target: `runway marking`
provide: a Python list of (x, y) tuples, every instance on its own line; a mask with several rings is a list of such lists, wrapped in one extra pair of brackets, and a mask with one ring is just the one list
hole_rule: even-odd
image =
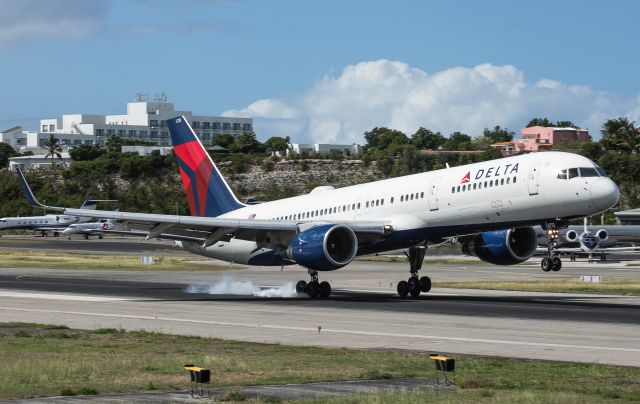
[(103, 297), (83, 295), (52, 294), (50, 293), (30, 293), (22, 292), (0, 291), (0, 297), (28, 298), (39, 299), (61, 300), (74, 301), (100, 302), (121, 301), (132, 300), (130, 299), (111, 297)]
[[(453, 337), (430, 335), (423, 335), (352, 330), (323, 328), (322, 332), (324, 333), (396, 338), (460, 342), (480, 343), (536, 347), (550, 348), (600, 350), (640, 353), (640, 349), (567, 344), (520, 341), (474, 338)], [(0, 310), (40, 313), (62, 314), (114, 318), (159, 321), (224, 326), (232, 327), (255, 328), (292, 331), (317, 332), (317, 327), (301, 327), (243, 323), (163, 317), (86, 312), (19, 308), (9, 307), (0, 307)]]

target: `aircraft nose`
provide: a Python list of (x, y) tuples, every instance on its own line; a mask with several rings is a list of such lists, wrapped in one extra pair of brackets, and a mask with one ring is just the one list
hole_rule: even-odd
[(591, 199), (593, 204), (599, 209), (604, 210), (611, 208), (618, 202), (620, 196), (620, 192), (616, 184), (610, 178), (603, 178), (594, 182), (591, 186)]

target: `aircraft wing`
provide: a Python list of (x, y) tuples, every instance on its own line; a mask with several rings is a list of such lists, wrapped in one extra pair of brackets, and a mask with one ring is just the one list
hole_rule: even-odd
[(60, 227), (44, 226), (42, 227), (38, 227), (33, 229), (33, 231), (38, 232), (58, 232), (62, 233), (67, 227), (66, 226)]
[[(230, 218), (217, 218), (153, 214), (82, 209), (82, 214), (96, 218), (116, 220), (129, 234), (143, 236), (148, 239), (155, 238), (161, 238), (188, 241), (200, 241), (206, 246), (225, 239), (236, 238), (248, 240), (255, 240), (264, 237), (280, 237), (287, 239), (309, 227), (322, 223), (341, 224), (350, 228), (360, 239), (371, 238), (389, 233), (391, 229), (381, 221), (307, 221), (280, 221)], [(63, 209), (63, 214), (76, 215), (79, 209)], [(103, 231), (104, 234), (112, 231)]]

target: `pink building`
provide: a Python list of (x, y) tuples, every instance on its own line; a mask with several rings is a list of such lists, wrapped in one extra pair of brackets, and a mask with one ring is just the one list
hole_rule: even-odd
[(588, 130), (568, 127), (550, 127), (534, 126), (521, 129), (521, 138), (510, 142), (499, 142), (490, 146), (500, 149), (503, 155), (511, 155), (523, 151), (531, 152), (550, 149), (553, 145), (564, 141), (569, 142), (586, 141), (590, 141)]
[(590, 141), (589, 130), (566, 127), (550, 127), (534, 126), (521, 129), (521, 138), (514, 141), (518, 150), (532, 151), (536, 151), (548, 149), (555, 144), (565, 141), (569, 142), (586, 141)]

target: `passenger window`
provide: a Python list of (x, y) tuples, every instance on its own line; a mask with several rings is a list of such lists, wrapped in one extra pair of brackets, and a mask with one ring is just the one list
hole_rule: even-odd
[(413, 200), (414, 198), (414, 194), (411, 194), (410, 196), (410, 200)]
[(375, 206), (379, 206), (379, 200), (376, 200), (375, 202)]
[(568, 171), (568, 178), (571, 179), (579, 176), (579, 173), (577, 168), (570, 168)]
[(581, 177), (598, 177), (598, 174), (595, 168), (591, 167), (581, 167), (580, 169), (580, 173)]
[(457, 186), (457, 192), (460, 192), (460, 186)]
[(566, 169), (559, 171), (557, 178), (560, 179), (567, 179), (567, 171)]
[(487, 188), (488, 183), (486, 180), (484, 183), (484, 187)]
[(517, 181), (517, 177), (513, 177), (513, 183), (515, 184)]
[(420, 197), (422, 200), (424, 197), (424, 192), (421, 192)]
[(357, 205), (357, 209), (360, 209), (361, 208), (361, 204), (359, 202)]
[(506, 184), (509, 184), (510, 182), (510, 178), (509, 176), (506, 180)]
[(504, 181), (505, 182), (503, 177), (500, 181), (500, 185), (504, 185)]

